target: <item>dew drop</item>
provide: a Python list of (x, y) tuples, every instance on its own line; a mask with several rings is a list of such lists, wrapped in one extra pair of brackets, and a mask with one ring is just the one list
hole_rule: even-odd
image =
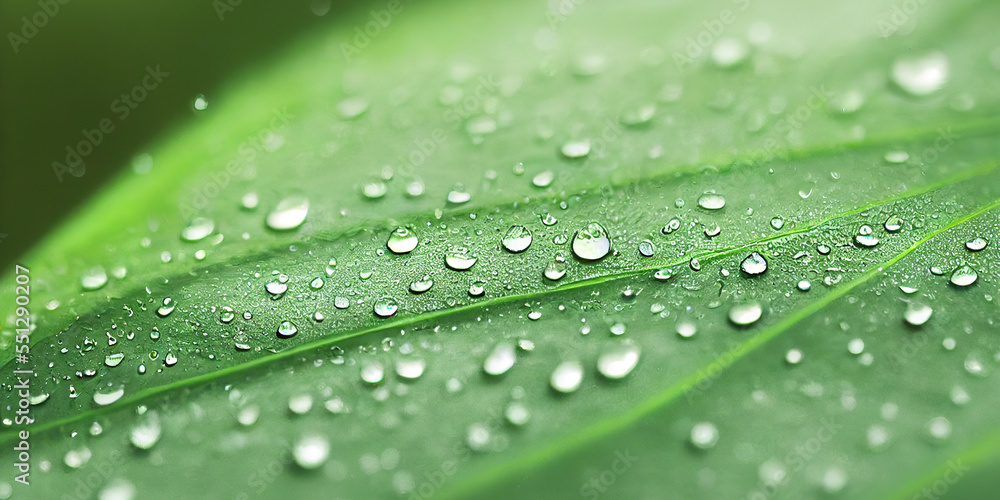
[(114, 353), (112, 354), (108, 354), (105, 358), (105, 365), (109, 367), (116, 367), (121, 363), (124, 358), (124, 353)]
[(855, 236), (855, 242), (859, 245), (865, 247), (873, 247), (878, 245), (879, 241), (877, 237), (873, 235), (873, 231), (871, 227), (867, 225), (862, 225), (859, 229), (858, 235)]
[(724, 208), (726, 203), (725, 197), (719, 194), (713, 193), (705, 193), (698, 198), (697, 202), (699, 207), (708, 210), (718, 210)]
[(864, 350), (865, 345), (863, 340), (859, 338), (854, 338), (848, 342), (848, 352), (852, 354), (857, 355), (861, 354)]
[(84, 290), (90, 291), (100, 289), (107, 283), (108, 279), (105, 269), (103, 267), (97, 266), (85, 271), (81, 276), (81, 284)]
[(748, 326), (759, 320), (762, 315), (762, 308), (759, 302), (749, 302), (751, 303), (737, 304), (732, 306), (729, 311), (728, 316), (730, 321), (734, 324), (740, 326)]
[(172, 298), (168, 297), (163, 299), (162, 304), (156, 311), (157, 315), (161, 317), (165, 317), (171, 314), (174, 310), (177, 304)]
[(460, 271), (468, 270), (477, 262), (477, 258), (471, 254), (471, 251), (465, 247), (453, 247), (446, 252), (445, 257), (445, 262), (446, 266), (453, 270)]
[(329, 455), (330, 447), (329, 441), (323, 436), (316, 434), (308, 434), (299, 438), (296, 442), (293, 449), (293, 456), (297, 465), (303, 469), (311, 470), (316, 469), (323, 465), (326, 461)]
[(415, 233), (408, 228), (404, 227), (397, 227), (390, 235), (387, 242), (387, 248), (395, 254), (405, 254), (410, 252), (415, 249), (419, 241)]
[(795, 365), (800, 363), (803, 358), (803, 354), (801, 350), (797, 349), (790, 349), (786, 354), (785, 359), (788, 364)]
[(469, 288), (468, 293), (471, 297), (479, 297), (485, 294), (485, 283), (480, 281), (475, 282), (471, 283)]
[(585, 260), (598, 260), (603, 258), (610, 252), (611, 246), (611, 241), (605, 228), (597, 222), (592, 222), (584, 229), (578, 230), (574, 235), (571, 243), (573, 253), (579, 258)]
[(512, 425), (519, 427), (526, 425), (530, 419), (530, 413), (526, 406), (519, 402), (512, 402), (505, 408), (505, 419)]
[(505, 250), (512, 253), (519, 253), (524, 251), (529, 247), (532, 242), (532, 236), (531, 231), (522, 225), (512, 225), (503, 236), (501, 242)]
[(685, 338), (689, 338), (694, 336), (697, 332), (697, 326), (693, 322), (687, 321), (681, 321), (676, 324), (676, 332), (680, 337)]
[(484, 362), (483, 369), (486, 374), (494, 376), (498, 376), (504, 374), (514, 365), (516, 358), (515, 350), (513, 346), (504, 343), (500, 343), (495, 346)]
[(680, 228), (681, 223), (679, 219), (675, 217), (670, 219), (661, 229), (661, 233), (665, 235), (671, 234), (675, 231)]
[(109, 405), (119, 400), (123, 396), (125, 391), (124, 386), (117, 389), (107, 392), (95, 391), (93, 398), (95, 403), (100, 406), (104, 406)]
[(638, 251), (641, 256), (646, 257), (652, 257), (655, 253), (655, 249), (654, 245), (651, 241), (647, 239), (640, 242), (638, 246)]
[(466, 191), (465, 191), (463, 187), (457, 186), (447, 193), (447, 200), (449, 203), (457, 205), (466, 203), (471, 200), (472, 194)]
[(131, 428), (129, 438), (132, 445), (141, 450), (150, 450), (158, 441), (161, 434), (161, 428), (158, 415), (154, 410), (143, 415), (143, 420)]
[(358, 117), (365, 113), (368, 110), (369, 104), (367, 100), (361, 97), (355, 96), (343, 99), (337, 104), (337, 108), (343, 118), (348, 119), (353, 119)]
[(265, 222), (270, 229), (281, 231), (294, 229), (302, 225), (305, 220), (308, 213), (309, 205), (308, 199), (304, 195), (296, 194), (282, 199), (272, 211), (267, 214)]
[(655, 280), (662, 281), (667, 281), (673, 278), (674, 274), (672, 270), (668, 268), (663, 268), (654, 272), (653, 276)]
[(935, 417), (928, 422), (927, 429), (929, 436), (933, 439), (939, 441), (943, 441), (949, 438), (952, 432), (952, 424), (946, 417)]
[(905, 162), (909, 159), (909, 154), (905, 151), (898, 150), (886, 152), (884, 156), (884, 160), (888, 163), (893, 164), (901, 164)]
[(547, 279), (553, 281), (557, 281), (563, 278), (566, 273), (566, 263), (559, 261), (550, 261), (546, 266), (543, 272), (543, 276)]
[(417, 358), (403, 358), (396, 360), (395, 369), (398, 376), (404, 379), (411, 380), (415, 380), (422, 376), (426, 367), (426, 363), (423, 359)]
[(770, 220), (770, 223), (771, 227), (775, 230), (781, 230), (784, 226), (784, 220), (780, 217), (775, 217)]
[(383, 381), (385, 371), (384, 367), (380, 362), (372, 360), (365, 360), (362, 364), (360, 375), (363, 381), (370, 384), (377, 384)]
[(562, 155), (568, 158), (574, 159), (583, 158), (590, 154), (591, 150), (591, 146), (589, 141), (573, 141), (564, 144), (561, 148)]
[(198, 217), (191, 220), (181, 232), (181, 238), (186, 241), (192, 242), (201, 240), (208, 236), (214, 231), (215, 225), (214, 221), (212, 219), (203, 217)]
[(390, 317), (396, 314), (398, 307), (396, 300), (390, 297), (382, 297), (375, 302), (373, 308), (376, 315), (383, 318)]
[(566, 394), (576, 391), (581, 385), (584, 371), (583, 366), (579, 361), (573, 360), (568, 360), (562, 362), (555, 368), (550, 377), (550, 386), (558, 392)]
[(963, 264), (963, 265), (955, 269), (950, 276), (950, 281), (954, 286), (965, 287), (971, 285), (976, 282), (978, 278), (978, 274), (974, 269), (967, 265)]
[(907, 305), (907, 308), (904, 313), (904, 318), (905, 322), (912, 326), (920, 326), (926, 323), (930, 318), (934, 310), (929, 305), (911, 302)]
[(906, 56), (898, 58), (892, 65), (891, 73), (892, 81), (901, 89), (912, 96), (926, 96), (940, 89), (948, 80), (949, 67), (947, 58), (943, 53), (935, 51), (915, 57)]
[(73, 469), (78, 469), (86, 465), (92, 455), (91, 451), (85, 446), (78, 449), (72, 449), (67, 451), (63, 459), (65, 465)]
[(260, 412), (259, 406), (255, 405), (248, 405), (240, 410), (237, 415), (237, 421), (244, 426), (251, 426), (258, 420)]
[(419, 294), (426, 292), (433, 286), (433, 280), (426, 274), (421, 280), (415, 281), (410, 284), (409, 289), (410, 293)]
[(621, 379), (631, 373), (636, 366), (639, 360), (641, 352), (639, 345), (632, 343), (621, 343), (605, 348), (599, 356), (597, 362), (597, 370), (606, 378), (614, 380)]
[(554, 172), (550, 170), (546, 170), (534, 176), (532, 180), (532, 184), (537, 187), (541, 188), (545, 188), (551, 185), (554, 179)]
[(802, 280), (798, 282), (797, 287), (799, 290), (805, 292), (810, 290), (811, 288), (811, 283), (807, 280)]
[(899, 231), (902, 227), (903, 223), (902, 219), (897, 216), (890, 216), (884, 223), (884, 227), (887, 232), (894, 233)]
[(292, 337), (298, 333), (297, 327), (291, 321), (285, 320), (280, 323), (276, 333), (279, 338), (288, 338)]
[(702, 450), (710, 449), (716, 445), (719, 437), (718, 429), (713, 423), (707, 422), (699, 422), (692, 427), (690, 434), (690, 443), (696, 448)]
[(765, 258), (758, 252), (753, 252), (741, 262), (741, 270), (746, 274), (750, 276), (755, 276), (760, 275), (767, 271), (768, 267), (768, 264)]
[(982, 237), (977, 237), (966, 241), (965, 246), (969, 251), (976, 252), (980, 251), (984, 249), (988, 246), (988, 240)]
[(736, 66), (745, 60), (749, 53), (749, 48), (746, 42), (739, 39), (731, 38), (722, 38), (715, 43), (711, 50), (711, 57), (712, 61), (717, 67), (724, 68), (728, 68)]

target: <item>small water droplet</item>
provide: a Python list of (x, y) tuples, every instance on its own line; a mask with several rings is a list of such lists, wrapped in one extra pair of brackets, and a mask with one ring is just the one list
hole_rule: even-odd
[[(68, 450), (64, 456), (63, 460), (65, 465), (73, 469), (78, 469), (86, 465), (92, 455), (91, 451), (86, 446), (80, 447), (82, 448)], [(8, 498), (6, 495), (1, 498)]]
[(352, 96), (342, 100), (337, 104), (337, 108), (343, 118), (348, 119), (353, 119), (359, 117), (367, 111), (369, 107), (369, 102), (362, 97), (356, 96)]
[(475, 282), (471, 283), (469, 289), (468, 294), (472, 297), (479, 297), (485, 294), (485, 283), (480, 281)]
[(591, 145), (589, 141), (572, 141), (564, 144), (561, 148), (561, 152), (565, 157), (574, 159), (583, 158), (589, 155), (591, 150)]
[(801, 362), (803, 358), (803, 354), (801, 350), (797, 349), (790, 349), (786, 354), (785, 359), (788, 364), (795, 365)]
[(566, 273), (566, 266), (565, 262), (557, 261), (550, 261), (546, 266), (543, 272), (543, 276), (547, 279), (553, 281), (557, 281), (563, 278)]
[(718, 67), (723, 68), (728, 68), (736, 66), (745, 60), (749, 53), (749, 47), (747, 43), (742, 40), (733, 38), (721, 38), (712, 46), (711, 53), (712, 62)]
[(952, 432), (952, 426), (950, 421), (944, 417), (935, 417), (928, 422), (927, 429), (929, 436), (933, 439), (939, 441), (943, 441), (949, 438)]
[(667, 281), (673, 278), (674, 274), (672, 269), (667, 268), (663, 268), (654, 272), (653, 278), (659, 281)]
[(545, 188), (551, 185), (553, 181), (555, 176), (554, 172), (550, 170), (546, 170), (534, 176), (532, 180), (532, 184), (537, 187), (541, 188)]
[(111, 367), (115, 367), (119, 365), (124, 358), (124, 353), (114, 353), (112, 354), (108, 354), (105, 358), (105, 365)]
[(930, 318), (934, 310), (928, 305), (920, 303), (909, 302), (904, 313), (904, 318), (905, 322), (912, 326), (920, 326), (926, 323)]
[(950, 276), (950, 281), (954, 286), (965, 287), (974, 284), (978, 278), (978, 273), (974, 269), (964, 263), (963, 265), (955, 269)]
[(133, 426), (130, 431), (129, 438), (132, 445), (141, 450), (150, 450), (158, 441), (161, 434), (161, 428), (158, 415), (155, 411), (150, 411), (145, 414), (139, 423)]
[(909, 154), (905, 151), (898, 150), (896, 151), (890, 151), (884, 154), (884, 159), (887, 163), (894, 164), (901, 164), (905, 162), (909, 159)]
[(410, 293), (419, 294), (426, 292), (433, 286), (433, 280), (426, 274), (421, 280), (415, 281), (410, 284), (409, 289)]
[(295, 443), (292, 454), (296, 464), (303, 469), (310, 470), (316, 469), (320, 467), (326, 462), (329, 455), (330, 445), (326, 437), (318, 434), (306, 434), (299, 438)]
[(84, 290), (90, 291), (100, 289), (107, 283), (108, 279), (105, 269), (99, 266), (96, 266), (84, 272), (81, 276), (81, 284)]
[(710, 449), (716, 445), (719, 435), (717, 427), (712, 422), (699, 422), (692, 427), (690, 434), (690, 441), (692, 445), (698, 449), (703, 450)]
[(798, 282), (797, 287), (799, 290), (805, 292), (810, 290), (811, 288), (811, 283), (807, 280), (802, 280)]
[(277, 329), (276, 333), (279, 338), (288, 338), (292, 337), (298, 333), (296, 325), (290, 321), (286, 320), (280, 323)]
[(654, 245), (651, 241), (647, 239), (640, 242), (638, 246), (638, 251), (641, 256), (646, 257), (652, 257), (655, 253), (655, 249)]
[(524, 404), (515, 401), (508, 405), (505, 410), (505, 419), (512, 425), (519, 427), (526, 425), (530, 419), (530, 412)]
[(95, 391), (93, 398), (95, 403), (100, 406), (107, 406), (119, 400), (123, 396), (125, 391), (124, 386), (114, 390), (108, 390), (107, 392)]
[(449, 203), (457, 205), (466, 203), (471, 200), (471, 193), (465, 191), (463, 187), (457, 186), (447, 193), (447, 200)]
[(156, 311), (157, 315), (161, 317), (165, 317), (171, 314), (174, 310), (177, 304), (172, 298), (168, 297), (163, 299), (162, 304)]
[(775, 217), (770, 220), (770, 224), (773, 229), (776, 230), (781, 230), (784, 226), (784, 220), (780, 217)]
[(689, 338), (694, 336), (697, 332), (697, 326), (692, 322), (686, 320), (676, 323), (676, 331), (679, 336), (683, 338)]
[(680, 228), (681, 223), (678, 218), (674, 217), (669, 220), (661, 229), (661, 233), (665, 235), (671, 234), (675, 231)]
[(859, 338), (854, 338), (848, 342), (848, 352), (855, 355), (861, 354), (864, 350), (865, 344), (863, 340)]
[(925, 96), (935, 92), (945, 84), (948, 78), (949, 66), (947, 57), (941, 52), (936, 51), (916, 56), (905, 56), (896, 59), (892, 66), (891, 73), (892, 81), (901, 89), (912, 96)]
[(453, 270), (462, 271), (470, 269), (477, 261), (477, 258), (471, 254), (471, 252), (468, 248), (459, 246), (461, 247), (454, 247), (448, 250), (445, 255), (445, 262), (446, 266)]
[(610, 332), (614, 335), (621, 335), (627, 332), (627, 326), (623, 323), (619, 322), (615, 322), (610, 328)]
[(977, 237), (967, 241), (965, 244), (966, 247), (969, 251), (976, 252), (980, 251), (984, 249), (988, 246), (988, 240), (982, 237)]

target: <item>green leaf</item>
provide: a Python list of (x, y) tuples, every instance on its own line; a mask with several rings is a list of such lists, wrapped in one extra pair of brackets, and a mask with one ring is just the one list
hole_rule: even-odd
[[(33, 496), (51, 498), (133, 488), (143, 497), (320, 497), (490, 498), (525, 497), (694, 498), (911, 498), (925, 491), (964, 499), (990, 490), (1000, 435), (992, 410), (997, 408), (997, 233), (1000, 208), (997, 71), (988, 67), (997, 6), (983, 1), (923, 5), (912, 33), (874, 38), (891, 6), (708, 5), (585, 4), (554, 12), (525, 1), (486, 6), (406, 3), (368, 43), (357, 43), (355, 29), (384, 14), (360, 12), (219, 93), (200, 117), (147, 152), (154, 167), (126, 172), (28, 256), (32, 331), (29, 363), (16, 359), (13, 314), (0, 337), (7, 386), (1, 439), (8, 451), (31, 431)], [(8, 414), (21, 400), (13, 370), (31, 366), (30, 427)], [(309, 202), (304, 224), (278, 222), (280, 211)], [(9, 272), (0, 299), (14, 304), (16, 272)], [(583, 367), (579, 388), (556, 375)], [(922, 95), (918, 84), (935, 86), (936, 72), (948, 75), (942, 87)], [(844, 21), (871, 13), (870, 26)]]

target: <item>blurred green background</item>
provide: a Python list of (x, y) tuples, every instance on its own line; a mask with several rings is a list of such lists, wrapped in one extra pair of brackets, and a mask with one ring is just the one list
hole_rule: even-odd
[[(94, 2), (75, 0), (5, 0), (0, 3), (0, 27), (5, 37), (0, 53), (0, 187), (0, 264), (10, 265), (145, 148), (168, 129), (198, 118), (191, 105), (197, 94), (203, 94), (211, 101), (214, 91), (229, 77), (271, 58), (305, 32), (337, 19), (348, 9), (363, 8), (370, 2), (343, 0), (292, 0), (288, 1), (222, 0), (141, 1), (113, 0)], [(79, 177), (64, 172), (61, 182), (52, 165), (55, 160), (65, 164), (66, 147), (85, 140), (81, 131), (95, 129), (104, 118), (111, 118), (115, 128), (84, 159), (86, 172)], [(149, 65), (170, 74), (120, 121), (120, 108), (112, 109), (115, 100), (141, 82)]]

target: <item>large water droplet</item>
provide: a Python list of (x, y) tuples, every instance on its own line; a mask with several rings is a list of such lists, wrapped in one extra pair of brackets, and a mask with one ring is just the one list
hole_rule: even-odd
[(375, 314), (380, 317), (390, 317), (396, 314), (398, 307), (396, 300), (390, 297), (382, 297), (376, 301), (373, 307)]
[(966, 247), (969, 251), (976, 252), (980, 251), (984, 249), (988, 246), (988, 240), (982, 237), (977, 237), (967, 241), (965, 244)]
[(604, 257), (610, 252), (611, 246), (611, 241), (605, 228), (597, 222), (592, 222), (584, 229), (578, 230), (574, 235), (571, 243), (573, 253), (579, 258), (585, 260), (598, 260)]
[(363, 381), (370, 384), (378, 384), (383, 380), (385, 368), (380, 362), (372, 360), (365, 360), (362, 364), (360, 375)]
[(367, 100), (362, 97), (356, 96), (343, 99), (337, 104), (337, 108), (341, 115), (346, 119), (352, 119), (360, 116), (368, 110), (369, 104)]
[(697, 202), (700, 207), (707, 210), (718, 210), (724, 208), (726, 203), (725, 197), (722, 195), (714, 193), (705, 193), (699, 197)]
[(546, 170), (534, 176), (532, 180), (532, 184), (537, 187), (542, 188), (549, 187), (547, 186), (551, 185), (554, 179), (554, 172), (550, 170)]
[(749, 302), (751, 303), (737, 304), (732, 306), (729, 311), (728, 317), (733, 324), (740, 326), (745, 326), (750, 325), (759, 320), (762, 315), (762, 308), (759, 302)]
[(286, 320), (280, 323), (278, 328), (276, 332), (278, 337), (283, 338), (289, 338), (297, 334), (298, 331), (296, 325), (290, 321)]
[(294, 194), (282, 199), (277, 205), (266, 217), (266, 226), (274, 230), (290, 230), (299, 227), (305, 220), (308, 213), (309, 205), (308, 199), (304, 195), (298, 194)]
[(578, 360), (568, 360), (562, 362), (555, 368), (550, 377), (550, 386), (555, 390), (561, 393), (571, 393), (577, 390), (581, 386), (584, 371), (583, 366)]
[(891, 233), (898, 232), (902, 227), (903, 223), (902, 219), (897, 216), (891, 216), (884, 222), (884, 227), (886, 231)]
[(758, 252), (753, 252), (741, 262), (741, 270), (746, 274), (752, 276), (760, 275), (767, 271), (768, 267), (768, 264), (765, 258)]
[(528, 423), (530, 419), (530, 412), (524, 404), (515, 401), (508, 405), (505, 410), (505, 417), (510, 424), (519, 427)]
[(293, 456), (296, 463), (299, 467), (309, 470), (318, 468), (324, 464), (328, 457), (330, 449), (330, 444), (326, 437), (316, 434), (308, 434), (299, 438), (296, 442), (293, 449)]
[(476, 257), (472, 255), (470, 250), (465, 247), (455, 247), (448, 250), (445, 255), (445, 260), (446, 266), (454, 270), (462, 271), (470, 269), (477, 261)]
[(418, 379), (423, 373), (427, 364), (423, 359), (417, 358), (399, 358), (395, 364), (395, 370), (398, 376), (405, 379), (412, 380)]
[(947, 58), (943, 53), (936, 51), (915, 57), (908, 56), (899, 58), (892, 64), (891, 76), (894, 83), (902, 90), (914, 96), (926, 96), (940, 89), (948, 80), (949, 66)]
[(114, 390), (108, 390), (104, 392), (100, 391), (95, 391), (93, 398), (95, 403), (98, 405), (103, 406), (109, 405), (119, 400), (123, 396), (125, 391), (124, 386)]
[(157, 315), (161, 317), (165, 317), (171, 314), (174, 310), (177, 304), (172, 298), (168, 297), (163, 299), (162, 304), (156, 311)]
[(561, 149), (563, 156), (576, 159), (586, 157), (591, 152), (591, 146), (589, 141), (573, 141), (564, 144)]
[(565, 262), (554, 260), (549, 262), (546, 266), (543, 272), (543, 276), (547, 279), (553, 281), (557, 281), (563, 278), (566, 273), (566, 266)]
[(410, 293), (419, 294), (426, 292), (433, 286), (433, 281), (429, 275), (425, 275), (421, 280), (415, 281), (410, 284), (409, 289)]
[(410, 252), (415, 249), (419, 241), (415, 233), (408, 228), (404, 227), (398, 227), (391, 233), (387, 242), (387, 248), (395, 254), (405, 254)]
[(81, 284), (84, 290), (90, 291), (99, 289), (107, 283), (108, 279), (105, 269), (102, 267), (98, 266), (87, 270), (81, 276)]
[(112, 354), (108, 354), (105, 358), (105, 365), (112, 367), (116, 367), (121, 363), (124, 358), (124, 353), (114, 353)]
[(977, 281), (978, 277), (978, 273), (968, 265), (964, 264), (954, 270), (950, 277), (950, 281), (953, 285), (963, 287), (971, 285)]
[(597, 365), (598, 372), (607, 378), (615, 380), (623, 378), (629, 374), (636, 366), (639, 360), (641, 352), (639, 345), (632, 343), (619, 343), (605, 348), (598, 358)]
[(714, 447), (718, 440), (719, 435), (717, 427), (712, 422), (699, 422), (692, 427), (690, 434), (690, 441), (693, 446), (702, 450), (706, 450)]
[(151, 411), (142, 416), (142, 420), (131, 428), (129, 436), (130, 442), (137, 448), (143, 450), (150, 450), (158, 441), (161, 434), (161, 428), (158, 415), (155, 411)]
[(873, 247), (878, 245), (879, 241), (877, 237), (873, 235), (873, 231), (871, 227), (867, 225), (862, 225), (859, 229), (858, 235), (855, 236), (855, 242), (859, 245), (865, 247)]
[(214, 230), (215, 225), (213, 219), (202, 217), (198, 217), (191, 220), (181, 232), (181, 237), (183, 240), (192, 242), (201, 240), (210, 235)]
[(904, 319), (910, 326), (920, 326), (926, 323), (930, 318), (934, 310), (929, 305), (911, 302), (907, 306), (907, 308), (904, 313)]
[(512, 225), (504, 235), (501, 242), (504, 248), (511, 253), (519, 253), (525, 251), (530, 245), (532, 241), (532, 236), (531, 231), (522, 225)]
[(483, 371), (489, 375), (498, 376), (504, 374), (514, 365), (516, 358), (515, 349), (511, 344), (501, 343), (495, 346), (484, 362)]
[[(78, 449), (70, 449), (64, 456), (64, 464), (73, 469), (78, 469), (86, 465), (92, 455), (91, 451), (85, 446)], [(6, 499), (10, 497), (2, 497)]]

